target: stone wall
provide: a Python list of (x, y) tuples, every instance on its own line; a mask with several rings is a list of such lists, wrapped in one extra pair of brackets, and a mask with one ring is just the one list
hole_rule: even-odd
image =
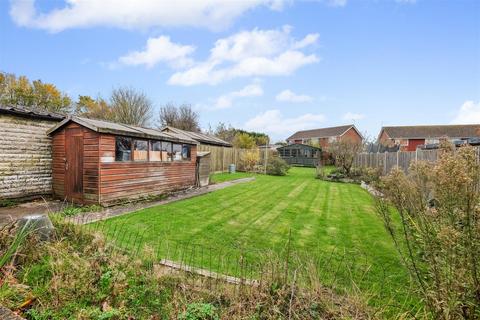
[(46, 120), (35, 118), (20, 117), (15, 115), (5, 114), (0, 114), (0, 199), (15, 198), (28, 198), (43, 195), (50, 195), (52, 192), (52, 153), (51, 138), (46, 135), (46, 131), (56, 125), (57, 121)]

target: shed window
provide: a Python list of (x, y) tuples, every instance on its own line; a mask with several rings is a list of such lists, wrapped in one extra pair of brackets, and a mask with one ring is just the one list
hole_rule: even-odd
[(162, 141), (161, 145), (162, 155), (162, 161), (172, 161), (172, 145), (170, 142), (166, 142)]
[(182, 159), (185, 160), (190, 160), (191, 156), (191, 146), (189, 145), (183, 145), (182, 148)]
[(132, 140), (131, 138), (123, 137), (116, 137), (115, 159), (117, 161), (131, 161), (132, 144)]
[(178, 144), (173, 144), (172, 151), (174, 161), (177, 161), (182, 160), (182, 145)]
[(133, 159), (135, 161), (147, 161), (148, 159), (148, 141), (144, 140), (134, 140)]
[(151, 141), (150, 143), (150, 147), (149, 160), (152, 161), (162, 161), (162, 153), (161, 144), (163, 144), (159, 141)]

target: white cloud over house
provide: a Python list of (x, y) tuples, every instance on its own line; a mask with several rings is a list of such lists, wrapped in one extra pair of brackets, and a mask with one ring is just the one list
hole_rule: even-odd
[(343, 115), (342, 119), (346, 121), (350, 121), (353, 122), (364, 119), (365, 117), (365, 115), (360, 113), (356, 113), (348, 112)]
[(322, 124), (326, 119), (323, 114), (316, 114), (308, 113), (294, 117), (285, 117), (280, 110), (272, 109), (261, 113), (250, 119), (245, 123), (244, 128), (247, 130), (265, 132), (270, 135), (275, 139), (285, 139), (289, 135), (296, 131), (315, 128)]
[(314, 101), (313, 100), (313, 98), (307, 95), (297, 94), (296, 94), (290, 90), (286, 89), (278, 94), (277, 93), (276, 100), (282, 102), (301, 103)]
[(238, 98), (252, 97), (261, 96), (263, 95), (263, 89), (260, 84), (256, 83), (252, 83), (237, 91), (234, 91), (227, 94), (221, 96), (217, 98), (213, 109), (223, 109), (230, 108), (232, 105), (234, 100)]
[(149, 38), (145, 47), (144, 50), (131, 52), (119, 58), (118, 61), (120, 64), (134, 66), (143, 65), (150, 68), (161, 62), (166, 63), (175, 68), (186, 67), (194, 63), (190, 55), (195, 51), (195, 47), (190, 45), (181, 45), (172, 42), (168, 36), (160, 36), (153, 38)]
[(455, 117), (452, 122), (452, 124), (471, 124), (480, 123), (480, 102), (475, 103), (474, 101), (468, 100), (470, 101), (465, 101), (458, 111)]
[(72, 28), (85, 28), (101, 26), (114, 27), (125, 29), (144, 29), (152, 27), (180, 27), (184, 26), (197, 27), (202, 27), (210, 29), (222, 29), (228, 26), (237, 18), (247, 11), (259, 7), (266, 7), (272, 10), (281, 10), (286, 1), (282, 0), (255, 0), (235, 1), (213, 0), (187, 0), (169, 1), (147, 0), (101, 0), (97, 1), (75, 0), (66, 0), (64, 6), (45, 12), (37, 12), (35, 5), (35, 0), (11, 0), (10, 15), (15, 23), (20, 26), (43, 29), (53, 32), (58, 32)]
[(264, 76), (287, 76), (306, 65), (318, 62), (319, 58), (314, 54), (307, 54), (302, 50), (316, 43), (318, 38), (318, 34), (309, 34), (298, 41), (291, 36), (291, 26), (285, 26), (280, 29), (266, 30), (254, 29), (250, 31), (243, 31), (228, 37), (217, 40), (210, 52), (210, 56), (204, 61), (198, 62), (190, 68), (174, 73), (168, 81), (169, 84), (187, 86), (202, 84), (216, 85), (224, 81), (236, 78)]

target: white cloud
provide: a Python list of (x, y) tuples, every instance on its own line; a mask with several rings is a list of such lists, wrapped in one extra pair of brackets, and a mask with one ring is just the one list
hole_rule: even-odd
[(346, 6), (347, 2), (347, 0), (328, 0), (326, 1), (328, 5), (336, 7), (342, 7)]
[(53, 32), (58, 32), (71, 28), (85, 28), (99, 26), (117, 27), (124, 29), (141, 29), (158, 26), (169, 27), (183, 26), (204, 27), (211, 29), (221, 29), (227, 27), (238, 17), (247, 11), (260, 6), (268, 7), (272, 10), (282, 10), (285, 0), (254, 0), (236, 1), (214, 0), (187, 0), (169, 1), (147, 0), (65, 0), (65, 5), (60, 8), (56, 8), (44, 13), (37, 12), (35, 8), (35, 0), (11, 0), (10, 15), (16, 24), (22, 26), (43, 29)]
[(210, 51), (210, 55), (208, 59), (195, 65), (187, 70), (177, 72), (170, 77), (168, 84), (187, 86), (201, 84), (207, 84), (214, 85), (227, 80), (241, 77), (264, 76), (279, 76), (290, 75), (299, 68), (306, 65), (318, 62), (319, 58), (314, 54), (307, 54), (299, 50), (316, 43), (318, 34), (310, 34), (298, 42), (290, 35), (291, 27), (285, 26), (280, 30), (256, 30), (240, 32), (229, 37), (217, 40), (214, 46)]
[(259, 114), (245, 123), (244, 128), (247, 130), (258, 131), (267, 133), (275, 138), (280, 138), (285, 139), (287, 135), (296, 131), (315, 128), (325, 121), (325, 116), (322, 114), (313, 114), (309, 113), (301, 115), (297, 117), (288, 118), (283, 116), (279, 110), (273, 109), (274, 110), (269, 110)]
[(343, 120), (349, 121), (353, 121), (353, 122), (364, 119), (365, 117), (365, 115), (364, 114), (348, 112), (343, 115)]
[(314, 99), (313, 98), (307, 95), (298, 95), (293, 92), (292, 91), (287, 89), (281, 92), (276, 96), (276, 100), (279, 101), (284, 102), (301, 103), (306, 102), (310, 102)]
[(168, 36), (161, 36), (154, 38), (148, 38), (145, 49), (142, 51), (133, 51), (124, 56), (120, 57), (118, 61), (122, 64), (135, 66), (140, 65), (145, 65), (148, 69), (160, 62), (165, 62), (174, 67), (186, 67), (192, 64), (193, 60), (189, 57), (195, 50), (195, 46), (177, 44), (172, 42)]
[(234, 99), (238, 98), (251, 97), (259, 96), (263, 95), (263, 89), (258, 83), (253, 83), (246, 86), (240, 90), (231, 92), (227, 94), (221, 96), (217, 98), (214, 108), (217, 109), (225, 109), (231, 107)]
[(461, 107), (460, 108), (456, 116), (452, 122), (454, 124), (465, 124), (480, 123), (480, 102), (476, 103), (473, 101), (465, 101)]

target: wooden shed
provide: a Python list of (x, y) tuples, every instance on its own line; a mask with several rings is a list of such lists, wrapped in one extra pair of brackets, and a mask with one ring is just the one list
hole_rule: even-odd
[(81, 204), (98, 204), (107, 205), (130, 199), (161, 194), (171, 191), (184, 189), (196, 185), (196, 141), (158, 130), (78, 117), (69, 117), (47, 132), (53, 139), (53, 191), (54, 197)]
[(277, 148), (278, 153), (281, 158), (291, 165), (306, 166), (313, 167), (317, 166), (321, 158), (321, 149), (317, 147), (312, 146), (303, 144), (292, 144)]

